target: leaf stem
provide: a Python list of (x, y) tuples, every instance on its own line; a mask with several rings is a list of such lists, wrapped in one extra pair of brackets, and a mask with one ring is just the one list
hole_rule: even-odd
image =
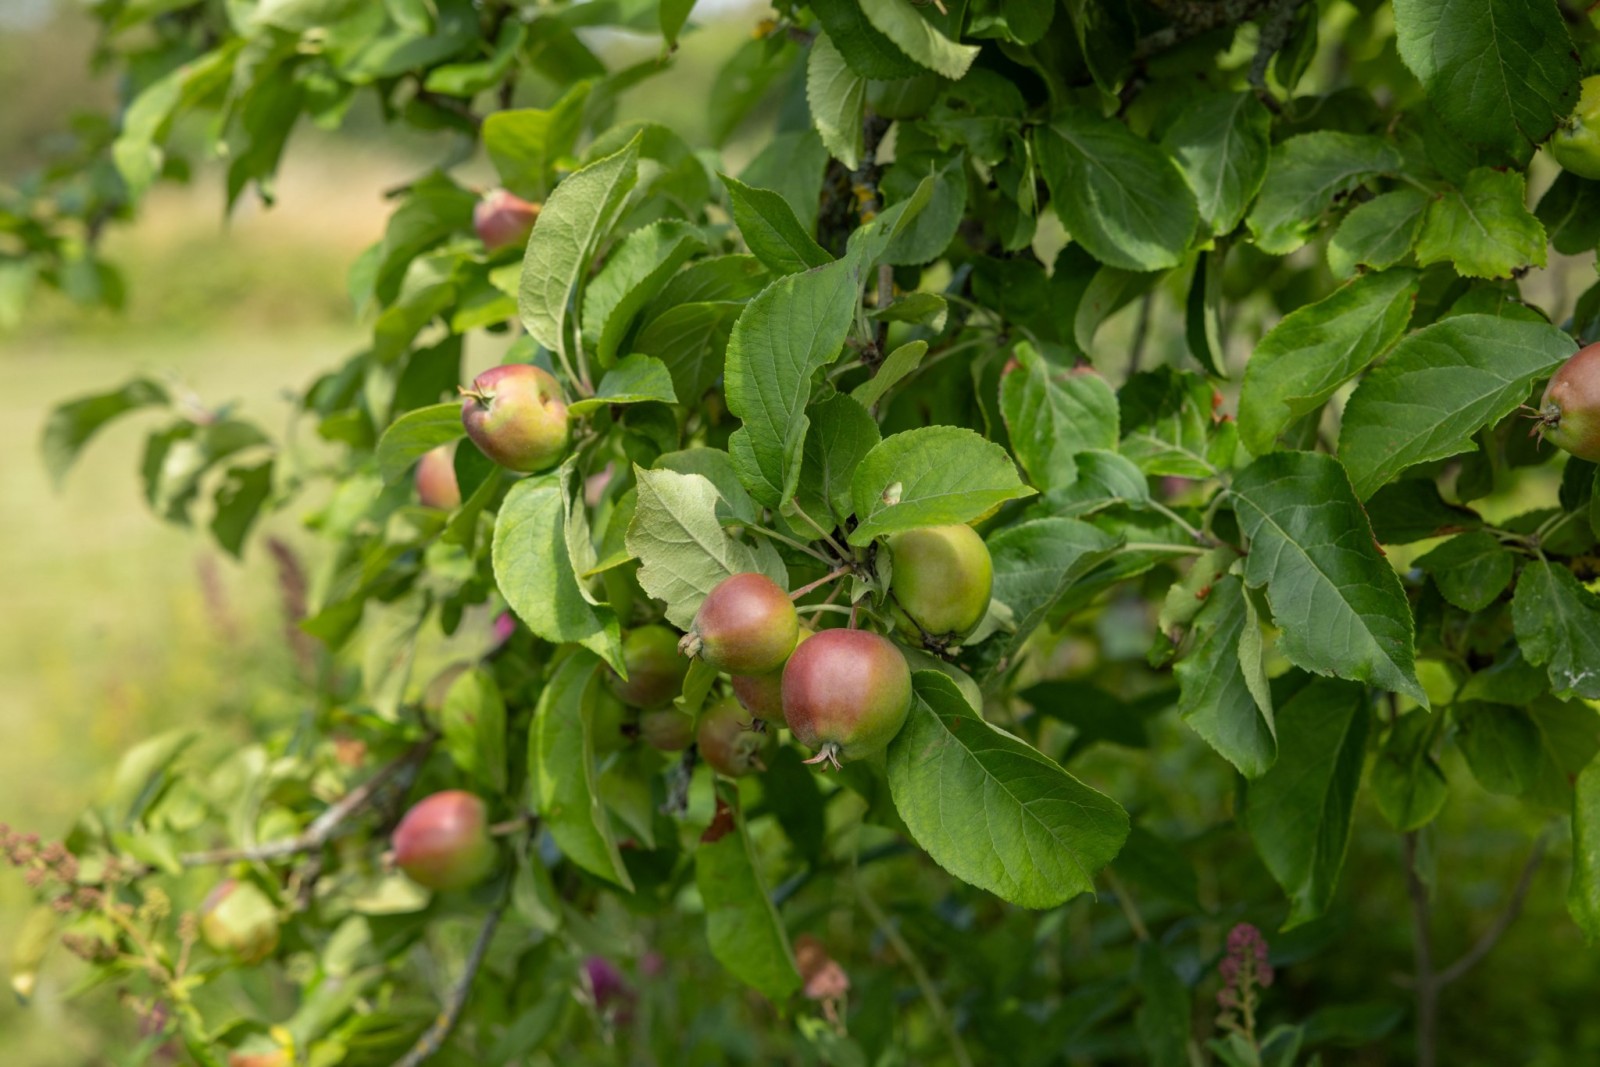
[(1180, 527), (1193, 539), (1199, 544), (1210, 547), (1212, 543), (1211, 538), (1186, 520), (1174, 510), (1153, 498), (1148, 501), (1148, 507)]
[(743, 524), (743, 528), (752, 531), (789, 546), (810, 556), (825, 564), (830, 565), (836, 561), (832, 558), (802, 542), (761, 526), (752, 524)]
[(848, 615), (854, 610), (851, 606), (822, 603), (820, 604), (802, 605), (796, 606), (796, 611), (801, 614), (830, 612)]
[(820, 539), (824, 541), (836, 553), (837, 559), (841, 562), (853, 561), (855, 557), (835, 540), (829, 532), (813, 519), (809, 515), (801, 506), (797, 500), (793, 500), (794, 513), (799, 517), (818, 534)]
[(1183, 545), (1154, 542), (1127, 542), (1122, 546), (1122, 550), (1133, 551), (1142, 551), (1163, 552), (1180, 555), (1204, 555), (1211, 549), (1195, 545)]
[(1112, 868), (1108, 866), (1103, 871), (1108, 885), (1116, 898), (1134, 934), (1139, 941), (1150, 941), (1150, 934), (1135, 903), (1121, 880)]

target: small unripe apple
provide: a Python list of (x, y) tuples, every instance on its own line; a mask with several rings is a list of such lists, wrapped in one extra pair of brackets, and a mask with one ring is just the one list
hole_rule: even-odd
[(612, 671), (609, 675), (611, 689), (622, 701), (635, 708), (650, 709), (670, 702), (681, 693), (687, 670), (687, 663), (677, 652), (680, 635), (664, 626), (652, 624), (635, 628), (624, 639), (622, 645), (623, 658), (627, 673), (626, 680)]
[(276, 906), (264, 892), (251, 883), (228, 879), (217, 885), (202, 903), (200, 925), (202, 935), (209, 946), (246, 964), (258, 963), (272, 954), (279, 942), (279, 920)]
[(1580, 98), (1571, 116), (1555, 133), (1549, 143), (1552, 155), (1563, 168), (1581, 177), (1600, 180), (1600, 74), (1583, 79)]
[(798, 742), (818, 753), (809, 763), (838, 763), (882, 752), (903, 726), (912, 702), (911, 674), (904, 656), (887, 638), (864, 630), (834, 629), (819, 632), (796, 649), (784, 669), (782, 696), (785, 721)]
[(445, 510), (453, 510), (461, 504), (461, 496), (453, 465), (454, 448), (450, 445), (442, 445), (425, 453), (418, 462), (415, 475), (415, 484), (419, 501), (423, 506)]
[(671, 706), (643, 712), (640, 716), (638, 724), (639, 734), (646, 743), (657, 750), (669, 753), (683, 751), (694, 739), (694, 718)]
[(473, 215), (474, 229), (488, 252), (494, 252), (504, 248), (525, 244), (540, 213), (540, 205), (523, 199), (504, 189), (498, 188), (489, 191), (475, 205)]
[(774, 741), (774, 731), (754, 728), (754, 722), (735, 699), (725, 698), (702, 712), (696, 735), (698, 753), (707, 764), (724, 776), (735, 778), (766, 769), (766, 759)]
[(570, 444), (570, 429), (559, 383), (551, 374), (530, 364), (505, 364), (488, 369), (475, 378), (471, 389), (463, 389), (462, 418), (467, 434), (486, 456), (507, 469), (530, 474), (559, 464)]
[(1600, 342), (1581, 349), (1556, 371), (1547, 386), (1540, 403), (1538, 432), (1547, 440), (1575, 456), (1593, 462), (1600, 462)]
[(394, 832), (392, 842), (395, 864), (412, 880), (425, 887), (437, 890), (462, 889), (478, 883), (489, 873), (495, 862), (495, 846), (489, 834), (486, 807), (478, 797), (464, 791), (452, 790), (432, 794), (416, 804), (406, 813)]
[[(782, 667), (757, 675), (731, 675), (732, 689), (739, 702), (750, 715), (765, 720), (777, 722), (782, 720)], [(816, 632), (802, 622), (798, 628), (797, 647)]]
[(689, 656), (699, 656), (718, 671), (748, 675), (761, 674), (781, 667), (794, 649), (798, 636), (798, 617), (789, 594), (769, 578), (759, 573), (743, 573), (730, 576), (713, 588), (702, 603), (687, 634), (679, 644), (679, 650)]
[(974, 630), (988, 610), (992, 589), (993, 573), (992, 558), (983, 540), (970, 526), (959, 524), (911, 529), (891, 535), (886, 541), (892, 559), (891, 611), (898, 629), (910, 639), (921, 641), (925, 635), (943, 643), (952, 643)]

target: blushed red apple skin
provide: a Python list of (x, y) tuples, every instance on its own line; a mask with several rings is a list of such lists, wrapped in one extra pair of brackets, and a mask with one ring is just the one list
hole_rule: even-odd
[(959, 524), (912, 529), (894, 534), (886, 540), (892, 561), (891, 590), (894, 595), (891, 612), (901, 633), (916, 641), (925, 634), (951, 642), (967, 635), (982, 621), (991, 600), (993, 573), (992, 558), (983, 540), (970, 526)]
[(1600, 342), (1581, 349), (1556, 371), (1549, 382), (1541, 400), (1539, 433), (1547, 440), (1580, 459), (1600, 463)]
[(463, 390), (462, 421), (468, 435), (486, 456), (505, 468), (522, 473), (536, 473), (560, 463), (570, 445), (570, 430), (560, 385), (551, 374), (530, 364), (506, 364), (486, 370), (474, 379), (471, 390)]
[(432, 794), (416, 804), (404, 816), (394, 832), (392, 842), (395, 864), (411, 879), (424, 887), (436, 890), (463, 889), (480, 882), (491, 870), (495, 861), (495, 846), (488, 833), (487, 809), (481, 799), (465, 791), (451, 790)]
[(751, 729), (751, 720), (737, 700), (726, 697), (702, 712), (696, 733), (697, 750), (701, 758), (718, 773), (735, 779), (765, 768), (767, 754), (774, 740), (773, 731)]
[(487, 250), (492, 253), (509, 247), (525, 244), (540, 213), (540, 205), (521, 198), (504, 189), (496, 188), (486, 193), (474, 207), (473, 218), (474, 229)]
[(627, 675), (625, 680), (614, 672), (609, 675), (610, 689), (625, 703), (637, 709), (650, 709), (669, 703), (681, 693), (688, 665), (677, 649), (680, 635), (664, 626), (652, 624), (635, 628), (624, 638), (622, 646)]
[[(757, 675), (732, 675), (730, 680), (734, 695), (745, 710), (753, 717), (773, 722), (782, 722), (782, 667)], [(797, 647), (816, 632), (802, 622), (798, 628)]]
[(442, 445), (424, 454), (418, 462), (415, 477), (415, 483), (419, 501), (424, 506), (449, 511), (460, 506), (461, 496), (453, 465), (454, 446)]
[(836, 746), (836, 757), (842, 761), (862, 758), (882, 751), (902, 728), (912, 702), (911, 672), (904, 657), (888, 638), (863, 630), (834, 629), (821, 631), (795, 649), (783, 672), (783, 707), (786, 724), (800, 743), (821, 753), (825, 746)]
[(751, 572), (732, 575), (715, 586), (700, 605), (689, 634), (679, 648), (687, 654), (698, 655), (716, 670), (733, 674), (756, 675), (780, 668), (794, 649), (798, 636), (799, 619), (788, 593), (765, 575)]

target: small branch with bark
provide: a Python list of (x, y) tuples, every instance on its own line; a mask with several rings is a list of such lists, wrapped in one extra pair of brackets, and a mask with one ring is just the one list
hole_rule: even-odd
[(487, 914), (461, 974), (440, 1013), (407, 1053), (394, 1063), (393, 1067), (417, 1067), (439, 1052), (457, 1025), (468, 1001), (474, 984), (510, 899), (509, 886), (511, 882), (508, 878), (496, 901)]

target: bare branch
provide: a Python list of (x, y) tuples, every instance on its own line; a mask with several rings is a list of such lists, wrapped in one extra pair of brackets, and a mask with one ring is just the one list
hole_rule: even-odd
[(459, 979), (442, 1011), (407, 1053), (394, 1063), (393, 1067), (417, 1067), (437, 1053), (453, 1031), (470, 996), (474, 983), (509, 901), (509, 889), (502, 889), (498, 899), (488, 912)]
[(179, 861), (186, 867), (204, 866), (244, 861), (263, 861), (317, 851), (338, 835), (346, 821), (375, 800), (388, 786), (393, 785), (403, 792), (431, 751), (438, 737), (430, 733), (401, 756), (377, 772), (369, 780), (347, 794), (317, 817), (300, 835), (247, 847), (217, 849), (183, 854)]
[(1405, 873), (1412, 911), (1417, 1009), (1416, 1034), (1416, 1061), (1419, 1067), (1435, 1067), (1437, 1055), (1437, 1012), (1439, 987), (1433, 967), (1433, 949), (1431, 935), (1431, 906), (1426, 885), (1422, 881), (1416, 870), (1417, 832), (1405, 833), (1402, 839)]
[(1438, 973), (1436, 980), (1441, 987), (1459, 979), (1486, 956), (1520, 915), (1535, 874), (1542, 861), (1547, 846), (1548, 834), (1544, 833), (1537, 839), (1505, 906), (1495, 920), (1474, 945), (1452, 964)]

